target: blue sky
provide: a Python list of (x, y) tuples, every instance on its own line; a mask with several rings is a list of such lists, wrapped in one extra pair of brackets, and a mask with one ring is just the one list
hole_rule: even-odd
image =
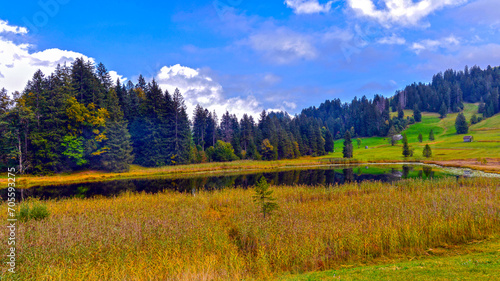
[(182, 92), (190, 111), (198, 103), (220, 113), (228, 110), (239, 115), (248, 112), (255, 115), (263, 109), (285, 110), (293, 114), (306, 107), (317, 105), (327, 99), (339, 98), (344, 101), (365, 95), (371, 98), (376, 94), (389, 96), (409, 83), (430, 81), (433, 74), (450, 68), (461, 69), (466, 65), (493, 66), (500, 65), (500, 11), (497, 0), (354, 0), (338, 1), (308, 0), (264, 1), (237, 0), (185, 1), (113, 1), (42, 0), (4, 2), (0, 13), (0, 86), (12, 91), (21, 90), (38, 67), (48, 75), (58, 63), (70, 62), (80, 56), (105, 64), (115, 77), (136, 81), (138, 74), (157, 79), (162, 87), (171, 91), (177, 86)]

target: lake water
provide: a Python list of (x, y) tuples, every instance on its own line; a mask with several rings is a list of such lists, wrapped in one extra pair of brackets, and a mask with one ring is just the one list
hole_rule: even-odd
[[(437, 177), (463, 175), (464, 169), (452, 169), (431, 165), (364, 165), (362, 166), (327, 166), (312, 168), (300, 168), (274, 171), (224, 175), (202, 175), (162, 178), (162, 177), (120, 180), (62, 185), (37, 186), (19, 191), (19, 198), (26, 199), (30, 197), (39, 198), (43, 200), (69, 198), (75, 197), (84, 198), (90, 198), (96, 196), (113, 197), (125, 192), (138, 192), (155, 193), (167, 190), (175, 190), (181, 192), (195, 193), (200, 190), (214, 190), (228, 188), (246, 188), (254, 185), (263, 175), (270, 184), (278, 186), (283, 185), (302, 185), (315, 186), (320, 185), (333, 186), (351, 182), (378, 181), (391, 183), (407, 178), (421, 178), (426, 179)], [(1, 197), (6, 199), (6, 190), (0, 190)], [(464, 175), (471, 175), (469, 171)]]

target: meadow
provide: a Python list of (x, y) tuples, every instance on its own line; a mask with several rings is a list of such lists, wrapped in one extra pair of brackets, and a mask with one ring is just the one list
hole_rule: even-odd
[[(356, 183), (340, 186), (294, 187), (272, 187), (280, 209), (264, 219), (258, 206), (252, 201), (253, 189), (227, 189), (211, 192), (201, 192), (194, 195), (167, 191), (159, 194), (124, 194), (113, 198), (71, 199), (44, 201), (51, 216), (42, 220), (31, 220), (21, 223), (18, 233), (18, 274), (12, 275), (2, 272), (3, 280), (266, 280), (286, 278), (307, 272), (386, 263), (391, 260), (402, 262), (426, 257), (436, 248), (465, 244), (472, 241), (494, 240), (500, 238), (500, 180), (483, 178), (465, 179), (446, 178), (430, 180), (405, 180), (392, 185), (376, 182)], [(6, 241), (7, 232), (1, 231), (0, 240)], [(1, 243), (1, 251), (6, 252), (7, 243)], [(0, 208), (7, 208), (4, 202)]]

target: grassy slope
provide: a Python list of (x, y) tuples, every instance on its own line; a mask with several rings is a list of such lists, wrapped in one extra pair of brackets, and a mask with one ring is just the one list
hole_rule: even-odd
[(299, 275), (290, 275), (279, 279), (282, 280), (341, 280), (500, 280), (500, 239), (472, 244), (461, 248), (452, 250), (440, 248), (428, 251), (431, 257), (426, 259), (403, 262), (387, 263), (383, 265), (372, 265), (319, 272), (310, 273)]
[[(433, 158), (430, 160), (451, 160), (474, 159), (479, 157), (500, 158), (500, 115), (496, 115), (470, 127), (468, 135), (474, 136), (475, 142), (471, 143), (463, 143), (463, 135), (456, 135), (455, 120), (459, 113), (449, 114), (446, 118), (440, 119), (438, 114), (434, 113), (423, 113), (422, 122), (410, 126), (405, 132), (407, 134), (410, 145), (415, 149), (415, 157), (408, 160), (424, 160), (422, 157), (422, 151), (425, 144), (429, 144), (433, 152)], [(388, 138), (378, 137), (362, 138), (362, 145), (358, 150), (356, 142), (354, 139), (354, 158), (364, 161), (393, 160), (404, 160), (401, 142), (394, 146), (390, 146)], [(342, 157), (343, 140), (338, 140), (335, 142), (336, 152), (325, 156), (325, 158), (331, 157), (338, 158)], [(465, 104), (464, 113), (468, 121), (477, 110), (478, 104)], [(433, 142), (428, 140), (429, 133), (432, 128), (434, 131), (435, 139)], [(424, 142), (419, 143), (418, 139), (419, 133), (422, 133)], [(404, 115), (411, 115), (406, 110)], [(370, 149), (365, 149), (366, 145)]]

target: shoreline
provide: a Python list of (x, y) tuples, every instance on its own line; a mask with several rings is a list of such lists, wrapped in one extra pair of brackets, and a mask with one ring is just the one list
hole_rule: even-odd
[[(306, 168), (316, 168), (328, 166), (394, 164), (394, 165), (409, 164), (423, 164), (438, 165), (444, 167), (464, 168), (489, 173), (500, 174), (500, 159), (492, 158), (486, 158), (487, 164), (482, 164), (473, 159), (463, 160), (415, 160), (411, 161), (383, 159), (371, 160), (361, 161), (363, 160), (352, 159), (345, 161), (337, 159), (321, 158), (301, 158), (303, 159), (268, 161), (253, 161), (247, 160), (230, 162), (208, 163), (194, 164), (175, 166), (168, 166), (153, 168), (146, 168), (138, 166), (133, 166), (129, 172), (121, 173), (111, 173), (91, 170), (68, 174), (58, 174), (47, 176), (34, 176), (32, 175), (19, 177), (18, 185), (24, 188), (29, 188), (34, 186), (57, 185), (118, 180), (123, 179), (138, 179), (148, 177), (181, 176), (199, 175), (245, 173), (250, 173), (259, 171)], [(0, 186), (7, 182), (7, 178), (0, 178)]]

